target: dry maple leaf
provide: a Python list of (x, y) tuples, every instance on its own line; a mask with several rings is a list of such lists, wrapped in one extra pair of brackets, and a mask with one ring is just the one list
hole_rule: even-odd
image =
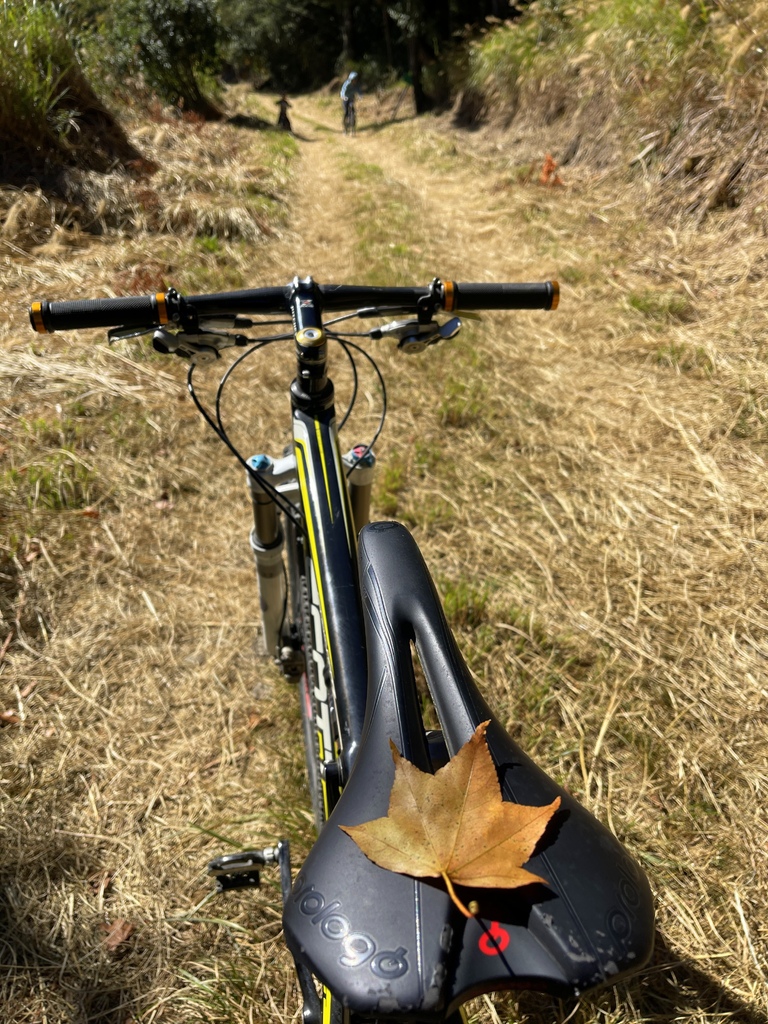
[(540, 179), (540, 184), (553, 186), (558, 185), (563, 185), (562, 178), (556, 173), (558, 165), (550, 153), (547, 153), (543, 164)]
[(340, 826), (375, 864), (393, 871), (415, 877), (442, 877), (455, 904), (468, 917), (473, 916), (458, 898), (452, 883), (481, 887), (514, 888), (534, 882), (547, 882), (523, 868), (560, 803), (559, 796), (548, 806), (532, 807), (502, 800), (496, 769), (484, 738), (488, 722), (480, 724), (470, 740), (433, 776), (404, 759), (390, 741), (396, 769), (387, 816), (356, 826)]
[(104, 923), (100, 926), (105, 933), (103, 940), (103, 944), (108, 951), (113, 953), (117, 951), (119, 947), (129, 939), (135, 930), (135, 925), (123, 919), (117, 919), (111, 923)]

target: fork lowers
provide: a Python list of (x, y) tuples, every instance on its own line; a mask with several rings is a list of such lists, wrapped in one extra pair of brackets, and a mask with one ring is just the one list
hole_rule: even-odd
[(279, 661), (281, 634), (285, 614), (286, 594), (286, 583), (283, 561), (284, 536), (278, 517), (276, 505), (259, 480), (259, 476), (269, 477), (274, 469), (274, 461), (266, 455), (255, 455), (247, 464), (258, 475), (248, 474), (248, 481), (254, 512), (254, 527), (250, 535), (250, 545), (254, 556), (260, 599), (264, 650)]

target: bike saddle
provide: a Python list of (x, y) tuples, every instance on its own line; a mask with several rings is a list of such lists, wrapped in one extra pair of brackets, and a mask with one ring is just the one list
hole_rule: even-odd
[[(369, 669), (367, 712), (359, 753), (339, 801), (297, 877), (284, 913), (285, 936), (292, 953), (353, 1011), (363, 1015), (407, 1014), (422, 1020), (442, 1020), (469, 997), (500, 989), (537, 989), (559, 996), (574, 995), (619, 979), (645, 965), (653, 949), (654, 920), (651, 892), (644, 874), (611, 833), (539, 768), (506, 733), (474, 685), (448, 626), (430, 576), (414, 540), (402, 525), (384, 522), (367, 525), (360, 534), (359, 555)], [(486, 739), (498, 773), (504, 800), (542, 806), (560, 795), (561, 805), (526, 867), (549, 882), (510, 890), (461, 888), (462, 900), (477, 899), (481, 914), (469, 921), (456, 909), (440, 880), (415, 879), (377, 867), (337, 825), (356, 825), (387, 814), (394, 770), (389, 741), (422, 770), (433, 770), (414, 679), (411, 644), (415, 643), (450, 755), (455, 754), (482, 721), (490, 720)]]

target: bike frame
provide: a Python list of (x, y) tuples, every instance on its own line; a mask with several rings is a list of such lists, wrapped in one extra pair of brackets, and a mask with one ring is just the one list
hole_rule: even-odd
[[(288, 676), (306, 669), (307, 685), (303, 714), (315, 733), (311, 736), (322, 792), (322, 807), (316, 808), (319, 823), (328, 817), (349, 774), (357, 752), (364, 719), (367, 684), (366, 656), (356, 556), (356, 531), (364, 524), (354, 517), (347, 475), (350, 470), (340, 452), (334, 402), (334, 387), (327, 375), (327, 340), (311, 282), (298, 282), (290, 303), (296, 341), (297, 375), (291, 387), (293, 455), (278, 461), (256, 455), (250, 467), (270, 471), (270, 478), (284, 496), (297, 498), (302, 514), (301, 527), (287, 523), (291, 591), (294, 599), (293, 617), (303, 621), (303, 638), (285, 635), (284, 598), (274, 566), (282, 556), (282, 531), (275, 532), (271, 518), (265, 529), (264, 505), (271, 500), (257, 482), (251, 487), (256, 515), (252, 545), (256, 559), (262, 601), (273, 613), (265, 615), (265, 646), (279, 658)], [(290, 640), (312, 646), (304, 655), (305, 667), (291, 654)], [(303, 579), (307, 592), (301, 593)]]

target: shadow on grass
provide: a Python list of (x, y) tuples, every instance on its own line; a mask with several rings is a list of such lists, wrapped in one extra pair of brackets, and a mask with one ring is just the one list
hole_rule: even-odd
[(62, 78), (59, 86), (61, 90), (60, 99), (78, 106), (79, 111), (61, 137), (42, 134), (11, 140), (5, 140), (0, 152), (0, 183), (21, 187), (30, 184), (38, 184), (46, 191), (59, 192), (59, 174), (67, 168), (76, 167), (84, 170), (108, 173), (119, 167), (141, 175), (158, 169), (132, 143), (119, 121), (100, 101), (80, 71), (71, 67)]
[(52, 841), (47, 861), (20, 864), (17, 871), (7, 864), (0, 875), (0, 962), (3, 968), (0, 983), (0, 1020), (10, 1022), (16, 1020), (76, 1021), (80, 1024), (122, 1024), (132, 1019), (137, 999), (137, 980), (152, 973), (147, 964), (147, 950), (141, 951), (132, 943), (126, 943), (125, 949), (111, 953), (104, 947), (100, 915), (94, 910), (92, 932), (62, 918), (55, 921), (48, 911), (50, 889), (65, 885), (76, 890), (80, 881), (84, 893), (88, 890), (91, 865), (81, 850), (65, 841), (57, 847)]
[[(766, 1024), (765, 1012), (749, 1004), (728, 989), (716, 978), (706, 973), (667, 943), (663, 935), (656, 931), (654, 956), (648, 967), (617, 990), (621, 1002), (630, 1002), (640, 1019), (649, 1024), (678, 1024), (683, 1021), (697, 1019), (727, 1020), (731, 1024)], [(568, 1019), (573, 1007), (545, 995), (531, 992), (515, 997), (520, 1015), (533, 1024), (555, 1024)], [(599, 1014), (599, 1005), (607, 998), (614, 1000), (608, 989), (584, 999), (586, 1013)]]
[(240, 127), (256, 131), (283, 131), (281, 129), (260, 117), (253, 115), (239, 113), (231, 116), (227, 119), (226, 123), (236, 127)]
[(706, 1013), (718, 1018), (726, 1019), (733, 1024), (765, 1024), (765, 1012), (751, 1006), (725, 987), (717, 978), (700, 970), (698, 966), (668, 944), (664, 936), (657, 931), (654, 957), (650, 966), (638, 981), (636, 998), (638, 1007), (649, 1021), (661, 1024), (673, 1024), (694, 1013)]
[[(278, 133), (285, 133), (284, 129), (257, 116), (244, 114), (235, 114), (227, 119), (227, 124), (256, 131), (264, 131)], [(300, 134), (294, 130), (289, 133), (299, 141), (308, 142), (316, 141)]]
[[(354, 132), (350, 137), (368, 132), (373, 133), (379, 132), (392, 125), (404, 123), (415, 120), (415, 115), (405, 115), (394, 119), (389, 119), (375, 122), (359, 124)], [(315, 126), (318, 132), (333, 135), (344, 135), (345, 133), (341, 127), (337, 128), (319, 124)]]
[[(87, 895), (95, 877), (104, 873), (104, 855), (84, 848), (72, 838), (54, 834), (33, 844), (27, 857), (15, 864), (7, 857), (0, 874), (0, 1018), (3, 1022), (17, 1020), (69, 1020), (84, 1024), (123, 1024), (135, 1016), (145, 987), (152, 984), (157, 968), (158, 949), (153, 947), (152, 935), (143, 930), (111, 954), (104, 946), (102, 922), (112, 916)], [(619, 987), (615, 995), (609, 990), (585, 998), (582, 1011), (596, 1019), (602, 1002), (618, 1000), (633, 1007), (637, 1018), (649, 1024), (671, 1024), (694, 1019), (728, 1020), (729, 1024), (765, 1024), (765, 1013), (726, 988), (716, 977), (701, 970), (657, 932), (652, 963), (635, 978)], [(526, 992), (513, 996), (520, 1016), (534, 1024), (563, 1024), (574, 1008), (542, 993)], [(73, 904), (81, 909), (71, 919), (59, 914), (49, 898), (55, 891), (59, 909), (62, 904), (62, 890), (68, 890)]]

